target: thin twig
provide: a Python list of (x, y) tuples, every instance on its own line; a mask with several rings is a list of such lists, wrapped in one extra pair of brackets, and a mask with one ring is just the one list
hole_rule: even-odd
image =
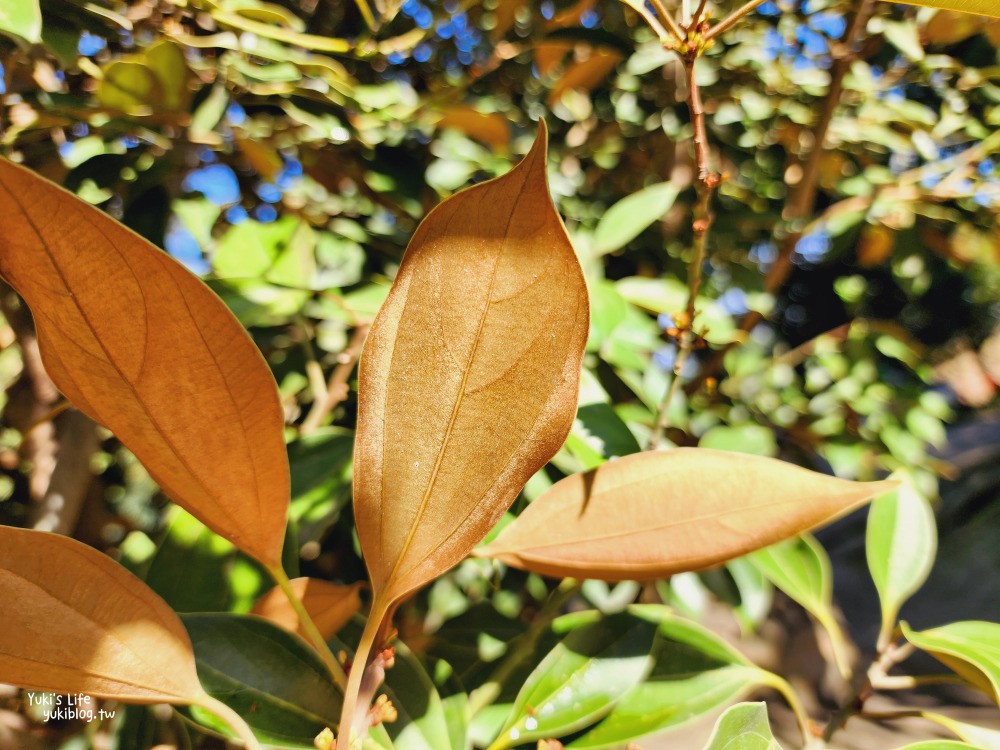
[(865, 703), (875, 689), (874, 685), (886, 677), (889, 670), (909, 657), (914, 651), (912, 644), (906, 643), (897, 647), (893, 642), (880, 652), (867, 671), (856, 688), (852, 696), (836, 713), (831, 719), (824, 731), (823, 738), (825, 742), (829, 742), (833, 735), (846, 724), (850, 717), (863, 713)]
[[(784, 216), (785, 234), (779, 249), (778, 257), (766, 275), (764, 285), (767, 292), (775, 294), (783, 287), (791, 273), (795, 249), (803, 234), (802, 221), (814, 211), (819, 187), (819, 177), (825, 142), (843, 91), (844, 78), (857, 56), (859, 45), (874, 7), (874, 0), (862, 0), (849, 23), (838, 54), (831, 68), (831, 82), (823, 103), (823, 107), (813, 132), (813, 144), (802, 170), (802, 175), (786, 205)], [(714, 376), (722, 366), (726, 353), (737, 343), (735, 338), (734, 342), (717, 349), (704, 365), (699, 373), (684, 389), (689, 395), (697, 391), (708, 378)], [(759, 311), (749, 311), (741, 320), (739, 330), (749, 333), (764, 317)], [(713, 28), (706, 38), (710, 38), (720, 32), (723, 22)], [(756, 0), (743, 7), (760, 5)]]
[(700, 0), (699, 4), (696, 9), (693, 15), (690, 23), (688, 27), (688, 31), (693, 31), (700, 25), (703, 20), (703, 18), (707, 4), (707, 0)]
[(695, 185), (697, 197), (692, 216), (693, 250), (688, 269), (688, 297), (683, 317), (678, 322), (679, 334), (678, 339), (679, 351), (674, 364), (672, 381), (659, 407), (654, 427), (648, 442), (648, 449), (655, 449), (659, 447), (669, 426), (670, 405), (679, 385), (681, 371), (693, 348), (698, 344), (700, 337), (693, 329), (697, 303), (703, 276), (702, 269), (707, 253), (708, 235), (714, 218), (711, 209), (711, 200), (721, 178), (710, 169), (710, 156), (703, 104), (695, 73), (695, 64), (699, 53), (697, 49), (683, 56), (687, 87), (687, 101), (693, 128), (693, 141), (697, 174)]
[(765, 2), (767, 0), (750, 0), (748, 2), (725, 18), (713, 27), (705, 34), (704, 39), (707, 43), (731, 28), (740, 20)]
[(332, 373), (326, 389), (318, 392), (307, 416), (300, 428), (300, 434), (307, 435), (316, 430), (336, 406), (346, 399), (349, 393), (348, 381), (355, 365), (370, 327), (369, 323), (357, 326), (347, 346), (338, 357), (338, 363)]
[[(661, 21), (671, 32), (677, 42), (682, 42), (686, 39), (686, 35), (671, 12), (665, 6), (661, 0), (649, 0), (656, 11), (657, 16)], [(644, 6), (644, 0), (635, 0), (637, 5)], [(636, 4), (629, 3), (634, 8)]]

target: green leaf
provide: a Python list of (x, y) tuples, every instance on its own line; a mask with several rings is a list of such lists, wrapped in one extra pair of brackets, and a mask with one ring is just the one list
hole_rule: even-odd
[(887, 40), (891, 43), (911, 61), (918, 62), (924, 59), (924, 51), (920, 41), (918, 29), (912, 21), (884, 21), (883, 32)]
[(468, 695), (460, 692), (442, 699), (443, 706), (452, 750), (471, 750), (471, 744), (469, 736), (468, 715)]
[[(244, 718), (261, 741), (294, 747), (313, 748), (313, 739), (325, 728), (336, 726), (341, 708), (342, 697), (318, 656), (304, 641), (263, 619), (252, 616), (221, 614), (195, 614), (181, 616), (194, 646), (199, 677), (206, 691), (232, 708)], [(191, 713), (198, 722), (228, 736), (228, 730), (216, 717), (193, 708)]]
[(588, 350), (598, 350), (603, 342), (609, 337), (616, 328), (624, 322), (628, 312), (627, 304), (612, 282), (602, 280), (590, 286), (591, 312), (591, 319), (588, 346)]
[(777, 453), (777, 444), (772, 430), (761, 425), (751, 424), (734, 426), (718, 425), (707, 430), (701, 437), (699, 441), (699, 447), (738, 452), (771, 457), (775, 457)]
[(900, 624), (907, 640), (915, 646), (929, 653), (974, 685), (988, 694), (1000, 705), (1000, 624), (982, 621), (962, 621), (919, 632), (913, 631), (905, 622)]
[(891, 635), (901, 607), (925, 582), (930, 572), (936, 554), (937, 538), (934, 514), (928, 501), (917, 490), (911, 481), (905, 481), (897, 490), (875, 499), (869, 509), (866, 544), (868, 566), (879, 594), (882, 610), (881, 642), (885, 643)]
[(640, 451), (640, 447), (635, 437), (610, 404), (601, 402), (580, 406), (577, 415), (581, 428), (593, 443), (593, 447), (605, 458), (619, 457)]
[(179, 45), (168, 39), (162, 39), (146, 49), (142, 56), (146, 64), (159, 81), (162, 100), (148, 103), (173, 111), (180, 111), (186, 106), (188, 93), (188, 70), (182, 49)]
[(744, 703), (731, 707), (719, 718), (712, 735), (704, 750), (781, 750), (780, 746), (774, 738), (769, 725), (765, 702)]
[(778, 588), (818, 618), (828, 616), (831, 611), (832, 593), (832, 573), (828, 557), (825, 551), (811, 535), (806, 534), (749, 554), (745, 557)]
[(0, 32), (6, 32), (18, 36), (31, 43), (37, 43), (41, 42), (42, 16), (38, 0), (5, 0), (0, 6)]
[(220, 240), (211, 262), (218, 277), (230, 279), (265, 278), (272, 283), (295, 288), (309, 288), (315, 269), (315, 234), (309, 226), (296, 217), (288, 216), (271, 223), (264, 223), (248, 220), (230, 228)]
[(153, 71), (144, 63), (137, 60), (121, 59), (112, 62), (104, 68), (104, 73), (97, 90), (97, 99), (102, 106), (129, 112), (143, 112), (155, 102), (162, 100), (161, 84)]
[(922, 718), (935, 722), (952, 732), (964, 742), (980, 750), (1000, 750), (1000, 731), (958, 721), (950, 717), (935, 713), (926, 711), (921, 713)]
[(823, 547), (809, 533), (752, 553), (746, 557), (772, 584), (798, 603), (817, 619), (830, 637), (838, 668), (845, 677), (850, 674), (849, 662), (846, 656), (846, 641), (834, 614), (832, 600), (832, 571), (829, 559)]
[(502, 750), (545, 738), (557, 738), (585, 727), (609, 712), (622, 695), (643, 680), (652, 665), (651, 651), (657, 624), (627, 612), (599, 619), (574, 630), (550, 652), (530, 675), (518, 695), (512, 713), (490, 750)]
[(299, 524), (302, 537), (308, 539), (318, 539), (337, 519), (338, 513), (350, 500), (351, 461), (354, 438), (352, 431), (334, 427), (327, 427), (295, 440), (288, 445), (289, 462), (291, 467), (291, 495), (290, 516)]
[(622, 199), (608, 209), (598, 223), (593, 237), (593, 249), (596, 254), (604, 254), (620, 249), (659, 219), (663, 217), (673, 204), (679, 192), (672, 183), (664, 182), (646, 187)]
[[(897, 0), (907, 4), (988, 16), (1000, 19), (1000, 8), (994, 0)], [(887, 0), (891, 2), (898, 2), (895, 0)]]
[(686, 285), (675, 278), (650, 278), (637, 276), (622, 278), (615, 283), (617, 290), (625, 300), (636, 306), (655, 313), (674, 313), (685, 308), (689, 291)]
[(229, 569), (236, 552), (234, 545), (216, 534), (180, 507), (174, 507), (164, 538), (151, 562), (145, 578), (148, 585), (157, 593), (177, 612), (208, 612), (228, 609), (229, 599)]
[(434, 684), (420, 662), (402, 642), (397, 641), (395, 665), (386, 674), (385, 692), (398, 712), (398, 719), (385, 727), (395, 750), (451, 750), (452, 746), (447, 719), (442, 701)]
[(607, 717), (585, 734), (567, 745), (571, 749), (601, 750), (607, 748), (617, 748), (650, 734), (673, 728), (722, 708), (754, 687), (769, 682), (769, 675), (751, 664), (742, 656), (709, 631), (694, 623), (668, 615), (660, 624), (653, 650), (654, 667), (646, 679), (623, 696)]

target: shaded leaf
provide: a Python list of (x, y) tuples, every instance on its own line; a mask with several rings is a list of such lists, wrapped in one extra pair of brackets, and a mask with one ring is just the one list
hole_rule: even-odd
[(757, 685), (768, 684), (769, 674), (755, 667), (742, 656), (709, 631), (693, 623), (668, 615), (659, 625), (657, 638), (652, 651), (654, 666), (644, 681), (622, 696), (609, 715), (591, 730), (569, 744), (568, 748), (594, 750), (621, 747), (644, 736), (676, 727), (722, 708)]
[(145, 576), (146, 583), (177, 612), (201, 612), (226, 610), (229, 602), (229, 569), (236, 551), (233, 545), (213, 532), (183, 509), (175, 508), (170, 520), (165, 537), (158, 547)]
[[(313, 739), (326, 727), (335, 726), (341, 705), (342, 697), (319, 658), (306, 643), (269, 622), (254, 616), (226, 614), (191, 614), (181, 617), (190, 635), (197, 661), (198, 675), (207, 692), (242, 715), (260, 740), (288, 746), (312, 748)], [(202, 711), (193, 711), (194, 718), (200, 723), (225, 734), (230, 734), (224, 724)]]
[(721, 716), (716, 724), (711, 737), (704, 750), (781, 750), (780, 746), (774, 738), (769, 725), (765, 702), (744, 703), (731, 707)]
[(595, 230), (593, 242), (594, 252), (602, 254), (611, 252), (624, 246), (657, 221), (662, 219), (673, 204), (679, 193), (678, 189), (669, 181), (648, 186), (624, 198), (613, 205), (604, 213)]
[(1000, 624), (982, 621), (962, 621), (919, 632), (913, 630), (904, 622), (901, 626), (906, 639), (916, 647), (929, 653), (1000, 703)]
[[(433, 210), (414, 235), (389, 295), (373, 325), (360, 361), (358, 419), (355, 454), (355, 517), (375, 596), (374, 612), (383, 609), (459, 562), (499, 519), (525, 483), (559, 449), (574, 419), (581, 360), (588, 329), (588, 302), (581, 269), (550, 198), (545, 178), (546, 130), (542, 124), (535, 145), (523, 161), (508, 174), (455, 195)], [(509, 335), (514, 327), (520, 332), (516, 342)]]
[(678, 449), (635, 454), (607, 463), (590, 472), (566, 477), (541, 495), (491, 543), (475, 551), (476, 556), (497, 558), (511, 565), (547, 575), (615, 580), (660, 578), (678, 572), (707, 568), (837, 518), (865, 501), (896, 486), (890, 482), (856, 483), (819, 474), (769, 458), (701, 449)]
[(994, 0), (899, 0), (907, 4), (982, 15), (1000, 18), (1000, 8)]
[(187, 109), (191, 94), (187, 84), (189, 72), (180, 46), (169, 40), (161, 40), (139, 53), (114, 60), (105, 67), (97, 91), (98, 101), (104, 106), (118, 109), (135, 114), (150, 114), (154, 112), (178, 112)]
[(278, 567), (285, 532), (289, 478), (283, 435), (283, 415), (269, 368), (241, 326), (216, 296), (177, 262), (107, 216), (22, 167), (0, 159), (0, 211), (5, 219), (0, 241), (0, 274), (19, 292), (33, 312), (46, 369), (58, 387), (77, 408), (112, 431), (140, 459), (167, 494), (205, 524), (266, 565)]
[(29, 689), (90, 695), (142, 703), (192, 704), (205, 697), (195, 670), (195, 660), (190, 640), (176, 614), (148, 587), (108, 557), (83, 544), (60, 535), (0, 526), (0, 598), (4, 603), (3, 625), (0, 629), (0, 681)]
[(625, 613), (602, 618), (575, 629), (546, 656), (528, 678), (516, 699), (512, 713), (502, 729), (500, 738), (490, 746), (496, 750), (518, 746), (541, 739), (560, 737), (585, 727), (609, 712), (620, 697), (644, 679), (652, 664), (650, 653), (656, 631), (656, 623), (629, 613)]
[[(360, 592), (363, 584), (339, 585), (319, 579), (302, 577), (291, 580), (292, 589), (300, 600), (324, 639), (328, 639), (337, 633), (361, 607)], [(250, 613), (268, 620), (287, 631), (297, 633), (305, 639), (309, 638), (302, 629), (297, 615), (283, 592), (275, 586), (255, 604)]]
[(926, 500), (908, 480), (895, 491), (875, 499), (870, 507), (867, 527), (866, 548), (868, 566), (878, 591), (882, 610), (882, 632), (886, 639), (890, 636), (903, 603), (921, 587), (928, 577), (936, 555), (937, 535), (934, 513)]

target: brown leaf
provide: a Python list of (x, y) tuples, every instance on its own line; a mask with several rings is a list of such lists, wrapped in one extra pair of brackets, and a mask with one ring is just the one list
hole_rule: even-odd
[(858, 483), (823, 475), (775, 459), (706, 449), (677, 449), (634, 454), (605, 464), (588, 473), (568, 476), (541, 495), (491, 543), (475, 551), (476, 556), (496, 558), (512, 566), (546, 575), (617, 580), (661, 578), (678, 572), (704, 569), (801, 533), (833, 519), (899, 484), (893, 481)]
[(207, 698), (199, 682), (189, 636), (175, 613), (147, 586), (108, 557), (83, 544), (56, 534), (0, 526), (0, 599), (3, 603), (3, 624), (0, 628), (0, 681), (25, 688), (63, 693), (79, 693), (134, 702), (183, 704), (204, 703)]
[[(324, 639), (328, 639), (337, 633), (361, 607), (359, 592), (363, 584), (339, 585), (318, 579), (304, 577), (291, 580), (292, 589), (314, 622)], [(301, 627), (298, 617), (280, 587), (275, 587), (261, 598), (252, 609), (251, 613), (266, 618), (289, 632), (296, 632), (308, 641), (308, 636)]]
[(533, 147), (521, 163), (504, 176), (460, 192), (432, 210), (415, 233), (387, 299), (374, 322), (360, 362), (354, 493), (356, 523), (374, 589), (374, 614), (460, 562), (498, 520), (525, 483), (561, 447), (574, 419), (583, 349), (589, 326), (589, 304), (581, 268), (549, 195), (546, 178), (546, 130), (543, 124)]
[(438, 129), (456, 129), (468, 136), (485, 144), (496, 150), (505, 149), (510, 139), (510, 134), (508, 120), (502, 115), (495, 113), (483, 113), (465, 105), (456, 105), (443, 108), (441, 117), (436, 124)]
[(215, 531), (271, 568), (279, 566), (289, 495), (289, 475), (283, 435), (283, 418), (275, 384), (264, 360), (236, 319), (209, 289), (173, 259), (109, 217), (24, 168), (0, 159), (0, 274), (21, 294), (34, 315), (44, 364), (55, 384), (77, 408), (112, 431), (136, 454), (167, 494)]
[(557, 102), (564, 92), (571, 90), (581, 90), (588, 93), (606, 80), (608, 76), (616, 67), (622, 56), (620, 52), (601, 49), (594, 49), (586, 59), (572, 63), (566, 70), (550, 92), (548, 99), (550, 106)]

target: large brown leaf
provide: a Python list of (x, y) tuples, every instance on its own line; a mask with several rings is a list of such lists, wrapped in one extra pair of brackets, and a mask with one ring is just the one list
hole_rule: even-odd
[(376, 613), (458, 563), (480, 541), (508, 507), (529, 477), (559, 449), (569, 430), (575, 413), (582, 354), (589, 326), (588, 298), (581, 268), (549, 196), (545, 172), (547, 135), (543, 124), (528, 156), (507, 174), (454, 195), (432, 211), (414, 234), (388, 297), (372, 327), (360, 362), (358, 424), (355, 454), (355, 516), (374, 591)]
[(704, 569), (801, 533), (842, 515), (866, 501), (899, 485), (894, 481), (859, 483), (819, 474), (775, 459), (696, 448), (640, 453), (612, 461), (588, 473), (569, 476), (547, 490), (489, 544), (475, 552), (477, 556), (492, 557), (519, 568), (553, 576), (617, 580), (661, 578), (678, 572)]
[(173, 259), (109, 217), (24, 168), (0, 159), (0, 274), (21, 294), (33, 313), (45, 366), (57, 386), (76, 407), (113, 432), (134, 452), (165, 491), (209, 527), (270, 567), (279, 566), (289, 494), (288, 466), (282, 432), (283, 419), (275, 385), (264, 360), (236, 319), (209, 289)]
[(0, 682), (58, 693), (77, 693), (144, 703), (168, 702), (175, 704), (204, 703), (207, 698), (199, 682), (190, 640), (178, 617), (151, 589), (109, 558), (84, 544), (56, 534), (0, 526), (0, 600), (3, 614), (0, 629)]

